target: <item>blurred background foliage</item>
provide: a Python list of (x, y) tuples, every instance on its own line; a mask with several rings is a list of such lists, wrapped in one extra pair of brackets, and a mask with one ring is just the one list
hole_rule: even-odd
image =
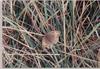
[[(100, 1), (92, 0), (81, 0), (83, 1), (79, 0), (3, 0), (2, 5), (2, 14), (3, 14), (2, 18), (3, 24), (2, 22), (3, 36), (3, 45), (4, 49), (2, 59), (3, 57), (3, 67), (6, 68), (53, 68), (60, 68), (79, 67), (90, 67), (88, 68), (95, 67), (100, 67), (100, 57), (99, 59), (100, 53), (99, 49), (100, 47)], [(52, 31), (55, 30), (56, 30), (61, 32), (59, 40), (60, 41), (51, 48), (53, 49), (48, 49), (44, 50), (41, 43), (43, 35), (44, 35), (48, 32)]]

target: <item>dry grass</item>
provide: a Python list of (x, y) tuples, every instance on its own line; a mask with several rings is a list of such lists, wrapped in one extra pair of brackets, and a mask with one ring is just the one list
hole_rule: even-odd
[[(2, 39), (4, 49), (3, 54), (3, 67), (6, 68), (55, 68), (82, 67), (90, 67), (88, 68), (95, 67), (100, 67), (100, 61), (99, 57), (100, 55), (99, 51), (100, 45), (100, 2), (98, 1), (91, 0), (87, 1), (84, 1), (74, 0), (75, 1), (67, 0), (22, 0), (4, 0), (2, 3), (3, 17), (2, 15), (3, 21), (2, 25), (3, 31), (2, 36), (3, 34), (3, 41)], [(52, 48), (48, 49), (44, 49), (42, 45), (42, 39), (45, 34), (54, 30), (56, 30), (61, 32), (59, 40), (60, 41), (56, 44), (54, 44)]]

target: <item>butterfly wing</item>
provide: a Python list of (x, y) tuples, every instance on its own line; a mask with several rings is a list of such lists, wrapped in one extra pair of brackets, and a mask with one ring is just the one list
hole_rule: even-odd
[(42, 44), (43, 48), (50, 48), (49, 44), (50, 46), (50, 44), (47, 38), (45, 37), (43, 37), (42, 40)]
[(52, 31), (46, 34), (45, 35), (42, 40), (42, 46), (45, 48), (50, 48), (51, 45), (56, 44), (59, 40), (60, 32), (58, 31)]

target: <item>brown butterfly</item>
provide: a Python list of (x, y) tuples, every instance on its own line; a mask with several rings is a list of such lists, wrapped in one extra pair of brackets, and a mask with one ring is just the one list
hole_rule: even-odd
[(51, 48), (52, 45), (57, 43), (59, 40), (60, 32), (58, 31), (52, 31), (47, 33), (46, 33), (42, 39), (42, 44), (43, 48)]

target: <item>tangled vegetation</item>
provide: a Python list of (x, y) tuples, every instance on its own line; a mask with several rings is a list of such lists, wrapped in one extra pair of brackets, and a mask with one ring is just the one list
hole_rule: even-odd
[[(64, 68), (83, 67), (83, 68), (87, 67), (91, 68), (92, 67), (100, 67), (100, 1), (92, 0), (3, 0), (2, 5), (2, 12), (3, 16), (2, 17), (3, 21), (2, 26), (2, 31), (3, 29), (2, 35), (3, 41), (2, 39), (4, 49), (3, 52), (2, 56), (3, 60), (3, 67), (6, 68)], [(48, 49), (44, 49), (42, 45), (42, 39), (45, 34), (51, 31), (55, 31), (53, 30), (61, 32), (60, 33), (59, 40), (56, 44), (53, 44), (52, 48)]]

